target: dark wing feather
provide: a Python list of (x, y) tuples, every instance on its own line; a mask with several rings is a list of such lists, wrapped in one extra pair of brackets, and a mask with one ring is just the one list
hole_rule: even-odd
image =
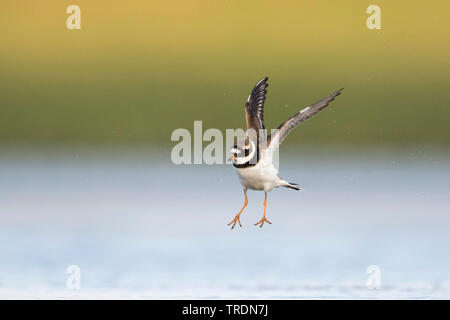
[(267, 84), (268, 77), (265, 77), (258, 82), (253, 89), (249, 96), (245, 106), (246, 114), (246, 119), (247, 129), (251, 128), (257, 131), (265, 128), (264, 123), (264, 104), (266, 97), (268, 82)]
[[(303, 109), (299, 112), (294, 115), (280, 125), (275, 132), (268, 136), (268, 140), (267, 145), (272, 148), (278, 146), (291, 131), (300, 124), (305, 121), (309, 119), (321, 111), (332, 101), (340, 94), (343, 89), (342, 88), (329, 96), (319, 101), (314, 104)], [(271, 145), (272, 140), (276, 142), (276, 145)]]

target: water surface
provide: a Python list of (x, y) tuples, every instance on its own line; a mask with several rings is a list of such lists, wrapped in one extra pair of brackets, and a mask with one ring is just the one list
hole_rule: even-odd
[[(269, 193), (267, 213), (272, 223), (260, 229), (252, 225), (262, 217), (264, 196), (263, 192), (249, 191), (249, 204), (242, 216), (243, 227), (231, 231), (227, 225), (243, 204), (242, 190), (232, 166), (175, 166), (151, 155), (123, 153), (80, 154), (65, 152), (54, 155), (12, 154), (0, 156), (0, 298), (9, 298), (344, 298), (450, 298), (449, 202), (450, 198), (450, 162), (446, 156), (401, 154), (395, 155), (342, 154), (338, 157), (325, 157), (320, 154), (283, 156), (280, 175), (299, 184), (304, 190), (278, 189)], [(66, 287), (68, 265), (78, 265), (81, 269), (81, 290), (73, 291)], [(378, 265), (381, 271), (381, 290), (369, 290), (366, 285), (369, 265)]]

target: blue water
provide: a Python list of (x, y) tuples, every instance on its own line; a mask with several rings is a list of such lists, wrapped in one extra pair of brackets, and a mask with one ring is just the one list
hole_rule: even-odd
[[(433, 299), (450, 298), (450, 157), (434, 152), (342, 152), (338, 154), (313, 151), (296, 155), (282, 153), (280, 175), (304, 188), (301, 192), (288, 189), (278, 189), (269, 193), (267, 213), (271, 224), (260, 229), (252, 225), (262, 217), (264, 193), (249, 191), (249, 204), (242, 216), (243, 227), (231, 231), (227, 225), (243, 204), (242, 190), (232, 166), (174, 166), (163, 157), (128, 150), (96, 153), (63, 150), (59, 152), (9, 152), (0, 154), (0, 298), (50, 298), (59, 299), (82, 298), (398, 298)], [(68, 290), (66, 269), (70, 265), (79, 265), (81, 272), (81, 290)], [(369, 265), (380, 266), (381, 290), (371, 290), (365, 285), (369, 275), (366, 271)]]

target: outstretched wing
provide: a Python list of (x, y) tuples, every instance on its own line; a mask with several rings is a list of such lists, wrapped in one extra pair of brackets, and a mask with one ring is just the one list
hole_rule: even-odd
[(340, 94), (343, 89), (342, 88), (329, 96), (319, 101), (314, 104), (303, 109), (299, 112), (294, 115), (280, 125), (275, 132), (268, 136), (267, 141), (267, 147), (273, 150), (278, 147), (287, 135), (296, 127), (303, 122), (309, 119), (321, 111), (332, 101)]
[(259, 132), (259, 129), (264, 129), (264, 104), (266, 97), (268, 82), (267, 84), (268, 77), (265, 77), (258, 82), (253, 89), (247, 100), (245, 107), (246, 115), (246, 119), (247, 129), (253, 129)]

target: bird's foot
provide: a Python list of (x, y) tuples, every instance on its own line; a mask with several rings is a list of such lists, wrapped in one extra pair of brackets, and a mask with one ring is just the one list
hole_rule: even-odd
[(239, 226), (242, 227), (242, 225), (240, 221), (240, 214), (237, 214), (233, 220), (229, 223), (228, 222), (228, 226), (231, 225), (231, 231), (235, 227), (238, 222), (239, 224)]
[(259, 228), (260, 227), (261, 228), (264, 224), (266, 222), (270, 224), (272, 223), (268, 220), (267, 219), (265, 216), (265, 214), (263, 217), (259, 222), (255, 223), (255, 227), (256, 226), (260, 224)]

